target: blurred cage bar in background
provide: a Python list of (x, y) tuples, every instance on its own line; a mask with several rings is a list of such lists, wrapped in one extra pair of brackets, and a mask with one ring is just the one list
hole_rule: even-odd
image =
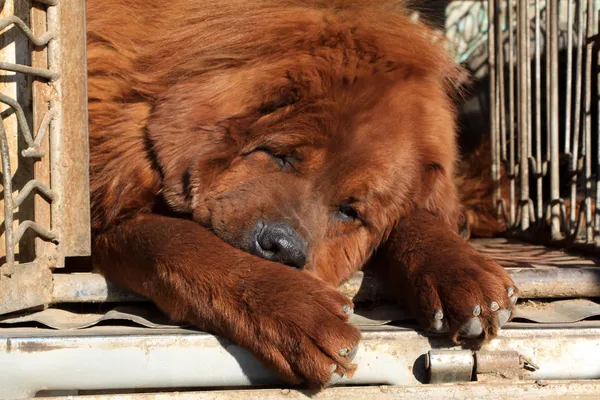
[(3, 223), (0, 229), (0, 314), (46, 304), (51, 300), (52, 278), (51, 269), (64, 267), (65, 257), (90, 255), (87, 113), (84, 0), (0, 0), (0, 153), (2, 160), (2, 196), (0, 208)]
[(598, 92), (596, 35), (598, 31), (598, 2), (591, 0), (561, 0), (536, 1), (520, 0), (489, 0), (487, 10), (487, 62), (489, 77), (489, 113), (493, 160), (492, 177), (495, 185), (494, 198), (499, 217), (506, 222), (508, 233), (531, 240), (596, 250), (600, 242), (600, 190), (598, 170), (599, 158)]

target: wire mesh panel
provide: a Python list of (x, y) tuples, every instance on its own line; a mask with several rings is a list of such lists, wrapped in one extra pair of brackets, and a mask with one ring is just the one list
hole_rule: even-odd
[(495, 196), (499, 217), (504, 219), (511, 233), (534, 240), (549, 241), (565, 245), (585, 245), (595, 249), (600, 242), (600, 216), (596, 211), (600, 200), (598, 184), (598, 106), (597, 54), (593, 40), (598, 30), (598, 2), (593, 0), (554, 0), (540, 1), (518, 0), (490, 0), (487, 5), (488, 33), (488, 61), (490, 84), (490, 110)]
[(0, 138), (0, 155), (2, 159), (2, 212), (3, 220), (0, 250), (3, 259), (0, 268), (0, 313), (18, 310), (46, 303), (52, 282), (51, 269), (64, 266), (64, 257), (90, 255), (87, 117), (84, 5), (83, 0), (7, 0), (0, 3), (0, 100), (1, 109)]

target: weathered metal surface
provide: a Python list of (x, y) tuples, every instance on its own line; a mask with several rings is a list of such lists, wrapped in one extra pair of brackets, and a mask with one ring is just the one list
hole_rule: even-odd
[(52, 303), (99, 302), (126, 302), (147, 301), (147, 300), (123, 289), (106, 280), (100, 274), (84, 273), (79, 274), (54, 274), (54, 282), (52, 298)]
[(446, 350), (432, 350), (427, 353), (426, 365), (429, 375), (429, 383), (451, 383), (477, 381), (502, 381), (524, 379), (532, 372), (540, 368), (526, 357), (515, 351), (496, 351)]
[(500, 372), (503, 373), (507, 372), (511, 374), (510, 379), (513, 373), (519, 374), (524, 367), (524, 362), (522, 357), (517, 351), (504, 351), (498, 352), (482, 351), (474, 352), (474, 358), (476, 365), (476, 374), (495, 374)]
[[(521, 299), (540, 298), (600, 297), (600, 268), (583, 268), (581, 269), (509, 269), (509, 273), (519, 289)], [(133, 294), (107, 281), (99, 274), (55, 274), (52, 303), (99, 302), (132, 302), (145, 301), (142, 297)], [(341, 292), (356, 302), (369, 301), (378, 301), (386, 297), (376, 278), (368, 274), (358, 273), (340, 288)], [(363, 285), (369, 288), (364, 290)]]
[[(531, 400), (562, 399), (596, 400), (600, 391), (600, 382), (591, 381), (552, 381), (501, 383), (480, 383), (410, 386), (406, 387), (390, 386), (360, 387), (349, 387), (331, 388), (318, 393), (285, 389), (229, 390), (224, 391), (141, 393), (84, 395), (76, 397), (66, 397), (67, 400), (188, 400), (335, 400), (341, 399), (348, 400), (424, 400), (453, 400), (476, 399), (496, 400), (515, 399)], [(40, 398), (40, 400), (51, 400), (51, 398)]]
[(0, 280), (0, 315), (10, 312), (39, 306), (50, 302), (52, 298), (52, 275), (49, 270), (33, 263), (19, 265), (18, 269), (10, 276)]
[[(32, 83), (33, 107), (33, 126), (39, 133), (36, 139), (40, 150), (46, 154), (50, 154), (50, 139), (49, 135), (50, 121), (56, 118), (58, 111), (58, 107), (50, 108), (50, 102), (56, 95), (53, 82), (36, 78)], [(37, 224), (49, 227), (52, 223), (51, 204), (54, 199), (50, 199), (40, 196), (35, 196), (33, 205)], [(57, 248), (56, 244), (39, 239), (35, 239), (35, 251), (40, 261), (49, 266), (59, 264), (57, 258)], [(49, 29), (56, 30), (48, 25), (45, 6), (38, 6), (31, 9), (31, 18), (32, 30), (37, 33), (42, 34)], [(45, 157), (36, 161), (34, 173), (37, 180), (50, 185), (51, 181), (51, 157)], [(49, 70), (48, 50), (46, 46), (32, 52), (32, 67)]]
[(515, 318), (540, 323), (572, 323), (584, 320), (593, 317), (600, 316), (600, 304), (591, 300), (583, 299), (570, 299), (566, 300), (548, 302), (534, 301), (526, 301), (519, 305), (515, 313)]
[[(105, 307), (89, 310), (74, 310), (67, 305), (63, 306), (55, 306), (38, 311), (15, 315), (0, 317), (0, 326), (8, 327), (12, 324), (34, 323), (58, 330), (81, 329), (103, 322), (111, 321), (118, 325), (125, 321), (144, 327), (153, 328), (175, 328), (188, 325), (170, 320), (149, 302), (132, 304), (119, 304), (109, 308)], [(557, 324), (571, 324), (600, 316), (600, 304), (587, 299), (571, 299), (550, 302), (542, 301), (526, 301), (520, 304), (515, 313), (514, 320), (548, 325)], [(395, 303), (386, 302), (373, 307), (356, 307), (354, 314), (350, 318), (350, 323), (362, 327), (374, 327), (386, 325), (392, 322), (397, 323), (415, 323), (414, 317)]]
[(134, 306), (130, 305), (118, 306), (112, 309), (104, 311), (76, 312), (59, 308), (48, 308), (41, 311), (19, 315), (0, 317), (0, 326), (9, 326), (12, 324), (20, 324), (33, 323), (42, 325), (46, 327), (61, 330), (65, 330), (82, 329), (97, 325), (98, 323), (110, 321), (113, 324), (117, 324), (129, 323), (144, 327), (156, 329), (173, 329), (188, 325), (186, 324), (177, 324), (148, 303), (146, 307)]
[[(55, 306), (38, 311), (23, 314), (0, 317), (0, 326), (8, 327), (12, 324), (34, 323), (58, 330), (81, 329), (103, 322), (111, 322), (118, 325), (125, 321), (144, 327), (153, 328), (176, 328), (188, 325), (169, 320), (163, 313), (150, 303), (120, 304), (110, 307), (100, 307), (92, 309), (81, 309), (75, 310), (67, 305)], [(587, 299), (570, 299), (558, 301), (526, 301), (520, 304), (515, 313), (515, 321), (525, 321), (544, 324), (571, 324), (600, 316), (600, 304)], [(415, 323), (414, 317), (395, 303), (385, 302), (373, 307), (356, 307), (354, 312), (350, 319), (350, 323), (362, 327), (374, 327), (386, 325), (392, 322), (397, 323)]]
[[(3, 152), (2, 157), (2, 168), (9, 168), (3, 172), (3, 196), (0, 202), (5, 203), (3, 199), (12, 199), (13, 192), (18, 192), (21, 186), (31, 179), (33, 164), (31, 160), (18, 157), (19, 151), (28, 146), (19, 134), (19, 128), (18, 116), (13, 108), (9, 104), (1, 103), (0, 107), (2, 124), (5, 132), (2, 139)], [(21, 262), (31, 261), (33, 257), (33, 249), (32, 242), (28, 243), (24, 241), (20, 245), (14, 246), (12, 233), (16, 223), (32, 217), (31, 211), (25, 205), (18, 210), (18, 218), (13, 218), (15, 209), (9, 201), (0, 208), (0, 220), (6, 220), (0, 233), (0, 239), (2, 243), (0, 247), (0, 279), (14, 271), (15, 253)], [(29, 40), (18, 27), (12, 28), (5, 28), (0, 31), (0, 61), (12, 64), (29, 64)], [(26, 76), (8, 71), (0, 71), (0, 93), (13, 99), (18, 99), (23, 106), (21, 117), (27, 121), (31, 118), (30, 99)], [(29, 23), (29, 1), (5, 0), (0, 5), (0, 21), (17, 19)]]
[(474, 367), (474, 358), (472, 352), (468, 350), (432, 350), (427, 353), (426, 360), (426, 367), (429, 377), (429, 383), (437, 384), (441, 383), (462, 382), (469, 382), (472, 378)]
[[(6, 297), (11, 293), (23, 292), (43, 288), (41, 293), (27, 293), (21, 305), (17, 296), (2, 305), (2, 312), (16, 311), (33, 306), (32, 298), (49, 300), (48, 291), (52, 288), (50, 279), (34, 284), (36, 277), (44, 272), (37, 272), (28, 278), (33, 282), (25, 284), (23, 274), (34, 266), (43, 269), (62, 267), (66, 256), (81, 256), (90, 254), (90, 227), (88, 173), (87, 108), (84, 0), (63, 0), (25, 1), (7, 0), (0, 4), (0, 38), (3, 44), (0, 54), (0, 71), (9, 78), (0, 83), (0, 102), (3, 108), (0, 136), (2, 159), (4, 205), (2, 213), (4, 244), (1, 248), (2, 264), (0, 274)], [(22, 271), (15, 264), (31, 263)], [(18, 273), (18, 279), (10, 277)]]
[(59, 198), (52, 203), (52, 225), (60, 234), (60, 252), (62, 256), (85, 256), (90, 254), (91, 242), (90, 232), (89, 189), (89, 149), (87, 129), (87, 76), (85, 42), (85, 2), (81, 0), (60, 0), (57, 5), (48, 7), (48, 22), (56, 25), (60, 41), (51, 41), (48, 50), (49, 69), (59, 69), (61, 77), (54, 86), (56, 93), (56, 100), (51, 101), (51, 108), (58, 107), (58, 117), (50, 124), (50, 152), (52, 156), (52, 167), (51, 182), (53, 190), (60, 194)]
[[(226, 341), (207, 334), (186, 330), (155, 330), (128, 328), (95, 327), (84, 331), (62, 332), (39, 329), (0, 329), (0, 389), (0, 398), (31, 397), (39, 390), (105, 390), (208, 387), (240, 387), (252, 385), (281, 385), (280, 381), (245, 350)], [(535, 364), (540, 369), (525, 372), (523, 378), (529, 380), (552, 379), (596, 379), (600, 377), (600, 326), (596, 325), (589, 328), (507, 329), (480, 350), (494, 352), (515, 351)], [(416, 385), (427, 382), (425, 355), (434, 349), (461, 350), (444, 337), (401, 328), (384, 327), (363, 330), (363, 338), (355, 359), (359, 368), (352, 378), (344, 378), (339, 384), (374, 385)]]
[(520, 291), (520, 298), (558, 298), (581, 297), (600, 297), (600, 269), (596, 268), (584, 268), (580, 269), (520, 269), (508, 270)]

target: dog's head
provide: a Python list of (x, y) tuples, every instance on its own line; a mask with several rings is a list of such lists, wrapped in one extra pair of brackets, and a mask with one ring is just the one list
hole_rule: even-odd
[(217, 35), (225, 52), (195, 53), (186, 47), (186, 58), (173, 68), (168, 89), (159, 96), (148, 125), (149, 136), (164, 178), (163, 196), (174, 209), (193, 214), (193, 218), (231, 245), (267, 259), (315, 272), (321, 278), (336, 284), (364, 264), (401, 217), (416, 207), (426, 208), (455, 223), (457, 202), (452, 177), (456, 153), (453, 110), (448, 94), (448, 77), (457, 72), (443, 48), (432, 41), (424, 28), (411, 22), (404, 13), (361, 14), (360, 9), (330, 11), (297, 9), (292, 13), (284, 8), (254, 21), (252, 15), (243, 20), (244, 27), (223, 27), (235, 39), (221, 32)]

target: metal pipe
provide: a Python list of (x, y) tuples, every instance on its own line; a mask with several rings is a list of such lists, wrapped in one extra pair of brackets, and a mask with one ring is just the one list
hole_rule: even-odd
[[(506, 269), (520, 291), (520, 298), (558, 298), (581, 297), (600, 297), (600, 269), (596, 268), (578, 267), (574, 268), (512, 268)], [(84, 303), (107, 302), (131, 302), (148, 301), (111, 283), (99, 274), (83, 273), (79, 274), (54, 274), (53, 297), (52, 303)], [(359, 273), (339, 288), (342, 293), (355, 301), (372, 301), (386, 297), (376, 277)]]
[(520, 194), (519, 209), (521, 217), (519, 222), (521, 230), (525, 231), (529, 228), (530, 220), (528, 203), (529, 199), (529, 162), (528, 158), (529, 154), (529, 116), (528, 73), (530, 60), (528, 58), (529, 27), (528, 12), (528, 0), (519, 0), (517, 12), (518, 16), (518, 56), (519, 72), (518, 76), (519, 96), (519, 112), (518, 116), (519, 134), (519, 166)]
[(570, 155), (571, 151), (570, 149), (571, 135), (571, 117), (572, 95), (572, 67), (573, 31), (574, 19), (572, 7), (573, 5), (573, 0), (567, 0), (567, 57), (566, 86), (565, 127), (564, 150), (566, 154)]
[(475, 362), (473, 354), (470, 350), (433, 350), (428, 352), (426, 360), (426, 368), (429, 374), (429, 383), (434, 384), (458, 382), (468, 382), (472, 380), (473, 371)]
[(0, 62), (0, 70), (4, 70), (16, 72), (23, 73), (36, 76), (50, 80), (56, 80), (60, 75), (56, 72), (45, 69), (35, 68), (27, 66), (5, 62)]
[(14, 260), (15, 260), (13, 232), (14, 228), (14, 210), (12, 198), (13, 194), (12, 187), (12, 175), (10, 161), (10, 154), (7, 137), (3, 122), (0, 120), (0, 152), (2, 159), (3, 192), (4, 202), (4, 218), (5, 254), (6, 266), (0, 269), (0, 281), (5, 275), (9, 276), (13, 274), (14, 270)]
[(43, 46), (47, 44), (54, 36), (54, 32), (50, 30), (46, 32), (42, 35), (38, 37), (36, 37), (26, 24), (19, 18), (13, 15), (0, 19), (0, 30), (2, 30), (12, 25), (13, 25), (19, 28), (29, 40), (32, 43), (37, 46)]
[(542, 147), (541, 134), (542, 130), (541, 113), (541, 52), (540, 46), (541, 26), (540, 20), (541, 16), (540, 1), (535, 1), (535, 96), (535, 100), (536, 154), (536, 182), (537, 186), (536, 207), (536, 217), (538, 221), (542, 221), (544, 212), (543, 201), (543, 178), (546, 172), (542, 152)]
[(4, 103), (13, 109), (17, 118), (18, 125), (22, 133), (23, 137), (27, 144), (29, 148), (24, 151), (31, 151), (31, 157), (43, 157), (45, 153), (40, 150), (39, 146), (36, 145), (28, 125), (23, 109), (19, 103), (15, 100), (5, 95), (0, 93), (0, 103)]
[(498, 67), (496, 68), (498, 76), (497, 81), (497, 95), (498, 93), (496, 104), (499, 121), (499, 135), (500, 139), (498, 156), (500, 156), (501, 164), (506, 165), (507, 161), (506, 122), (505, 93), (505, 89), (504, 68), (505, 64), (504, 55), (504, 46), (505, 42), (502, 29), (505, 18), (505, 14), (502, 7), (502, 0), (495, 0), (495, 6), (497, 9), (496, 14), (495, 31), (497, 46), (497, 63)]
[(491, 143), (491, 149), (493, 160), (491, 168), (491, 176), (493, 180), (494, 188), (493, 202), (496, 207), (501, 198), (500, 187), (500, 182), (498, 178), (500, 169), (498, 154), (499, 140), (497, 118), (497, 102), (496, 67), (495, 22), (496, 0), (490, 0), (488, 4), (488, 69), (490, 84), (489, 102), (490, 106), (489, 110)]
[[(592, 143), (591, 139), (592, 125), (591, 111), (592, 67), (593, 43), (591, 42), (586, 44), (585, 75), (585, 106), (584, 111), (585, 115), (584, 130), (584, 135), (585, 151), (584, 155), (585, 165), (584, 169), (585, 189), (585, 215), (586, 229), (585, 237), (586, 243), (593, 243), (594, 237), (592, 215), (591, 183), (592, 179), (591, 174)], [(587, 9), (587, 38), (594, 36), (595, 26), (594, 20), (595, 14), (594, 0), (588, 0)]]
[[(252, 385), (281, 385), (281, 381), (244, 349), (220, 338), (191, 330), (163, 331), (142, 329), (95, 327), (84, 331), (60, 332), (37, 329), (26, 334), (18, 330), (7, 330), (0, 339), (0, 365), (7, 365), (0, 375), (1, 398), (33, 397), (38, 390), (112, 390), (136, 388), (246, 387)], [(600, 376), (600, 350), (598, 343), (600, 328), (574, 329), (545, 328), (541, 329), (505, 329), (482, 350), (499, 352), (517, 351), (540, 368), (526, 373), (525, 380), (558, 379), (593, 379)], [(363, 330), (361, 343), (354, 359), (359, 367), (353, 377), (340, 379), (339, 384), (364, 385), (418, 385), (427, 379), (425, 356), (430, 350), (442, 348), (458, 351), (462, 348), (452, 344), (445, 335), (437, 335), (401, 328), (387, 327), (383, 329)]]
[(573, 140), (572, 153), (570, 167), (570, 187), (571, 191), (570, 196), (571, 205), (570, 214), (570, 232), (574, 239), (578, 234), (576, 227), (577, 221), (577, 189), (580, 155), (579, 149), (580, 145), (581, 117), (581, 109), (583, 78), (583, 48), (585, 40), (584, 34), (585, 30), (584, 0), (580, 0), (576, 2), (577, 12), (577, 32), (576, 55), (575, 86), (574, 120), (573, 129)]
[(562, 240), (561, 225), (560, 190), (559, 175), (559, 123), (558, 62), (558, 11), (559, 7), (558, 0), (550, 0), (547, 4), (547, 11), (550, 21), (549, 29), (550, 37), (550, 74), (549, 78), (550, 86), (550, 132), (550, 168), (551, 188), (550, 192), (551, 210), (551, 216), (550, 220), (551, 230), (551, 235), (553, 240)]
[(514, 75), (515, 69), (514, 46), (514, 32), (513, 28), (514, 14), (513, 0), (508, 0), (507, 4), (508, 10), (508, 22), (507, 24), (509, 32), (509, 120), (509, 156), (508, 171), (510, 204), (509, 213), (509, 220), (510, 226), (514, 226), (517, 222), (516, 217), (517, 200), (516, 199), (516, 175), (515, 162), (516, 158), (515, 151), (515, 92), (514, 88), (515, 84), (515, 79)]

